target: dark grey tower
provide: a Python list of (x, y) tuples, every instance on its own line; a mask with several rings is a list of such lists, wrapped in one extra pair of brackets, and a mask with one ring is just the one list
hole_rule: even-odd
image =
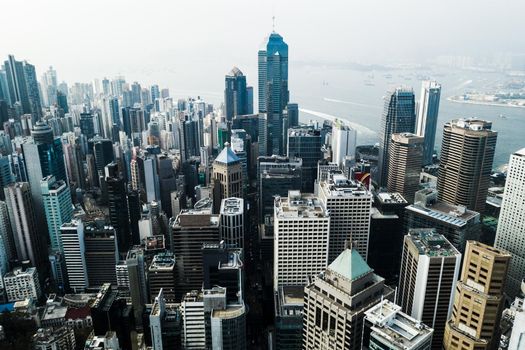
[(386, 186), (388, 177), (388, 167), (389, 161), (388, 152), (391, 135), (395, 133), (401, 133), (405, 132), (414, 133), (416, 119), (415, 110), (415, 99), (413, 90), (408, 88), (399, 87), (389, 92), (385, 98), (384, 109), (381, 121), (380, 132), (379, 149), (378, 172), (376, 176), (376, 180), (381, 187)]

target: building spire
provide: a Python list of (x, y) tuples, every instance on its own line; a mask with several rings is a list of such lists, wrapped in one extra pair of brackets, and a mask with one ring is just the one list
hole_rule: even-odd
[(273, 15), (272, 18), (272, 32), (275, 33), (275, 15)]

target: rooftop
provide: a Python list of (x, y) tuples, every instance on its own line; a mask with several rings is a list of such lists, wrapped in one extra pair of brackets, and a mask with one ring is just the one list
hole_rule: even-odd
[(225, 146), (219, 155), (215, 158), (215, 162), (223, 164), (235, 164), (240, 162), (240, 160), (236, 154), (233, 151), (228, 143), (226, 143)]
[(371, 192), (367, 190), (365, 186), (360, 182), (348, 179), (345, 175), (337, 173), (332, 175), (330, 180), (320, 182), (321, 189), (325, 192), (326, 196), (331, 197), (346, 197), (350, 196), (359, 197), (367, 197), (371, 198), (372, 196)]
[(492, 122), (474, 118), (464, 119), (460, 118), (452, 121), (445, 124), (445, 127), (451, 127), (457, 129), (462, 129), (470, 131), (491, 131), (492, 126)]
[(328, 270), (329, 269), (346, 278), (352, 281), (358, 279), (363, 276), (373, 271), (367, 264), (358, 252), (354, 249), (346, 249), (328, 266)]
[(519, 150), (514, 153), (514, 155), (521, 156), (525, 156), (525, 148), (523, 148)]
[(393, 344), (398, 349), (408, 349), (419, 348), (420, 344), (426, 342), (430, 342), (433, 331), (434, 330), (417, 320), (400, 311), (401, 307), (387, 300), (385, 300), (365, 312), (366, 318), (372, 325), (372, 335)]
[(68, 310), (68, 307), (54, 304), (51, 304), (46, 306), (42, 320), (49, 320), (61, 318), (65, 318)]
[(229, 305), (224, 309), (214, 309), (211, 317), (214, 318), (229, 319), (238, 317), (244, 314), (245, 312), (245, 306), (243, 305)]
[(476, 217), (479, 217), (479, 213), (465, 208), (465, 207), (453, 205), (442, 201), (436, 201), (435, 203), (425, 206), (420, 203), (413, 204), (406, 207), (407, 210), (413, 211), (431, 218), (459, 227), (465, 226), (471, 220)]
[(173, 253), (169, 252), (163, 252), (165, 253), (160, 253), (154, 256), (153, 260), (149, 268), (150, 272), (152, 270), (171, 270), (174, 268), (175, 264), (175, 258)]
[(303, 194), (299, 191), (288, 191), (288, 198), (284, 198), (277, 196), (275, 200), (275, 209), (278, 217), (283, 218), (313, 218), (315, 217), (320, 218), (329, 217), (328, 213), (325, 209), (321, 201), (317, 197), (312, 194)]
[(436, 257), (437, 256), (446, 256), (461, 255), (458, 251), (443, 235), (439, 234), (433, 229), (427, 228), (429, 229), (424, 228), (422, 229), (410, 229), (406, 237), (411, 240), (414, 245), (418, 248), (420, 254)]
[(400, 193), (396, 192), (381, 192), (376, 195), (377, 199), (383, 204), (403, 204), (408, 203), (406, 200)]
[(291, 137), (319, 137), (320, 135), (320, 131), (315, 129), (309, 128), (290, 128), (288, 131), (288, 136)]
[(222, 213), (220, 214), (238, 214), (243, 212), (243, 204), (244, 200), (240, 198), (230, 197), (231, 198), (226, 198), (222, 200), (220, 212)]

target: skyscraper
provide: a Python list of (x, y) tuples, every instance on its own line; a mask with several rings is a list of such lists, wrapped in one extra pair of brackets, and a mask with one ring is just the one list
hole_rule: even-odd
[(114, 267), (119, 262), (118, 253), (118, 246), (114, 228), (111, 226), (98, 225), (93, 223), (87, 223), (84, 227), (84, 238), (86, 267), (88, 274), (89, 287), (99, 287), (106, 283), (117, 285), (116, 275), (116, 271)]
[(510, 156), (503, 199), (498, 224), (495, 243), (495, 247), (509, 251), (512, 255), (505, 290), (507, 294), (512, 297), (519, 295), (521, 281), (525, 280), (525, 241), (523, 237), (525, 230), (525, 147)]
[(119, 251), (122, 255), (125, 255), (131, 245), (130, 224), (129, 217), (126, 194), (126, 186), (124, 180), (119, 171), (117, 163), (113, 162), (105, 166), (105, 181), (108, 197), (109, 221), (114, 228), (117, 236)]
[(259, 97), (259, 112), (266, 112), (268, 116), (268, 150), (277, 155), (283, 155), (283, 111), (289, 102), (288, 79), (288, 46), (279, 34), (272, 32), (269, 37), (265, 48), (258, 51)]
[(232, 121), (235, 116), (248, 114), (248, 96), (246, 82), (246, 78), (238, 67), (233, 67), (233, 69), (226, 75), (225, 80), (224, 102), (225, 104), (225, 116), (227, 121)]
[(179, 299), (188, 292), (201, 289), (203, 280), (202, 251), (203, 244), (208, 243), (215, 243), (219, 242), (219, 219), (218, 215), (212, 215), (209, 209), (198, 210), (194, 209), (192, 210), (182, 210), (178, 216), (170, 221), (173, 238), (173, 252), (177, 260), (176, 264), (177, 270), (176, 276), (177, 280), (175, 287), (176, 299)]
[(36, 223), (29, 183), (23, 183), (14, 183), (9, 185), (4, 189), (12, 230), (14, 243), (18, 260), (22, 261), (29, 260), (33, 266), (38, 266), (41, 271), (38, 272), (43, 272), (40, 267), (46, 265), (45, 237), (43, 236)]
[(80, 116), (80, 129), (82, 134), (86, 136), (87, 140), (93, 138), (95, 134), (93, 116), (91, 113), (81, 113)]
[(336, 119), (333, 124), (332, 129), (332, 141), (331, 145), (332, 149), (332, 162), (337, 163), (341, 168), (344, 163), (345, 157), (355, 158), (355, 153), (357, 133), (355, 130), (346, 125), (340, 120)]
[(171, 303), (176, 301), (175, 292), (175, 286), (176, 282), (175, 277), (176, 270), (175, 263), (175, 256), (170, 251), (155, 255), (148, 270), (148, 281), (150, 298), (154, 303), (155, 298), (159, 293), (162, 290), (166, 301)]
[(484, 212), (497, 138), (497, 132), (492, 131), (492, 122), (476, 119), (458, 119), (445, 124), (444, 128), (437, 186), (439, 199), (455, 205), (461, 205), (478, 212)]
[[(217, 193), (214, 197), (214, 204), (219, 210), (222, 199), (233, 197), (242, 198), (242, 185), (243, 181), (242, 174), (242, 167), (240, 159), (232, 150), (228, 142), (221, 152), (215, 159), (213, 163), (213, 178), (215, 182), (214, 187), (215, 185), (214, 193)], [(214, 212), (218, 212), (218, 210), (214, 210)]]
[(419, 136), (424, 137), (423, 165), (427, 165), (432, 164), (438, 116), (441, 90), (441, 85), (434, 81), (427, 80), (422, 82), (420, 98), (418, 108), (415, 133)]
[(87, 269), (85, 253), (84, 230), (84, 223), (80, 220), (74, 220), (68, 223), (64, 223), (61, 227), (61, 237), (63, 249), (63, 254), (67, 272), (67, 277), (69, 282), (69, 286), (75, 293), (82, 292), (89, 286), (88, 281)]
[(222, 200), (220, 211), (220, 240), (223, 241), (227, 244), (240, 248), (244, 248), (244, 235), (245, 231), (244, 208), (244, 200), (241, 198), (226, 198)]
[(151, 336), (153, 349), (158, 350), (179, 349), (181, 342), (180, 336), (181, 318), (179, 307), (180, 304), (171, 303), (167, 303), (161, 290), (155, 298), (155, 301), (151, 308), (151, 312), (149, 316)]
[(42, 121), (38, 121), (31, 131), (32, 138), (23, 139), (22, 150), (25, 162), (28, 166), (26, 167), (27, 171), (29, 185), (31, 186), (31, 192), (37, 221), (37, 225), (47, 231), (47, 226), (44, 209), (40, 181), (45, 177), (53, 174), (58, 182), (60, 180), (67, 181), (63, 152), (62, 142), (60, 138), (54, 138), (52, 129)]
[(242, 260), (243, 254), (242, 248), (238, 248), (221, 242), (219, 243), (206, 243), (202, 245), (202, 255), (203, 281), (202, 285), (204, 289), (210, 289), (217, 285), (226, 288), (226, 298), (228, 303), (241, 303), (244, 299), (244, 265)]
[(457, 283), (451, 319), (446, 324), (443, 346), (445, 350), (466, 349), (491, 349), (496, 347), (498, 341), (497, 334), (504, 300), (503, 293), (511, 255), (504, 251), (473, 241), (468, 241), (463, 263), (461, 278)]
[[(0, 186), (2, 189), (4, 188), (11, 183), (14, 182), (14, 177), (11, 171), (11, 167), (10, 160), (7, 156), (1, 155), (0, 156)], [(3, 191), (0, 191), (0, 200), (4, 200), (5, 198)]]
[(41, 180), (41, 189), (45, 214), (52, 251), (63, 253), (61, 234), (61, 227), (63, 224), (71, 221), (73, 214), (73, 207), (69, 188), (66, 183), (62, 180), (57, 181), (53, 175), (49, 175)]
[(321, 135), (319, 130), (308, 128), (295, 128), (288, 130), (288, 140), (287, 157), (302, 158), (302, 186), (301, 190), (304, 192), (313, 192), (315, 182), (317, 175), (317, 162), (323, 158), (323, 154), (321, 150)]
[(328, 350), (351, 349), (360, 349), (363, 332), (363, 320), (366, 312), (384, 298), (390, 300), (395, 292), (384, 284), (384, 279), (377, 275), (373, 271), (366, 263), (356, 250), (346, 249), (312, 282), (305, 287), (303, 314), (303, 350), (324, 349)]
[(11, 225), (8, 208), (6, 202), (0, 200), (0, 241), (1, 239), (0, 247), (1, 251), (0, 252), (0, 268), (1, 272), (5, 274), (9, 269), (9, 261), (16, 260), (17, 256)]
[(406, 132), (413, 133), (415, 128), (415, 97), (412, 89), (401, 87), (388, 92), (385, 98), (384, 108), (381, 120), (379, 146), (378, 172), (376, 178), (379, 185), (383, 187), (387, 185), (388, 177), (389, 153), (389, 146), (392, 134)]
[(10, 99), (11, 107), (17, 103), (20, 105), (24, 114), (31, 114), (33, 123), (40, 119), (42, 115), (40, 99), (38, 85), (34, 66), (26, 62), (16, 61), (13, 55), (9, 55), (8, 60), (4, 62)]
[(415, 194), (419, 190), (420, 175), (422, 166), (423, 146), (424, 138), (411, 133), (396, 133), (391, 135), (391, 140), (389, 146), (389, 157), (387, 187), (389, 192), (400, 192), (408, 202), (413, 203)]
[(323, 203), (316, 197), (310, 194), (303, 194), (299, 191), (289, 191), (287, 198), (276, 197), (275, 201), (274, 218), (274, 264), (273, 273), (274, 277), (273, 286), (275, 291), (284, 286), (296, 286), (307, 285), (309, 277), (314, 276), (322, 272), (327, 265), (330, 221), (330, 216)]
[(129, 287), (131, 301), (137, 326), (142, 327), (142, 320), (144, 305), (149, 301), (148, 294), (146, 271), (147, 269), (145, 259), (144, 250), (140, 248), (134, 248), (129, 250), (125, 260), (126, 264), (130, 289)]
[(368, 256), (368, 251), (370, 228), (370, 215), (373, 199), (372, 193), (365, 188), (362, 184), (356, 181), (348, 180), (343, 174), (334, 174), (325, 181), (319, 182), (316, 193), (330, 215), (329, 248), (329, 252), (328, 263), (331, 263), (345, 248), (350, 243), (359, 253), (366, 260)]
[(404, 238), (401, 269), (399, 276), (399, 286), (396, 303), (400, 306), (404, 312), (434, 329), (434, 334), (432, 348), (437, 350), (442, 348), (445, 325), (452, 311), (455, 285), (460, 271), (461, 255), (443, 236), (437, 233), (432, 229), (412, 229)]

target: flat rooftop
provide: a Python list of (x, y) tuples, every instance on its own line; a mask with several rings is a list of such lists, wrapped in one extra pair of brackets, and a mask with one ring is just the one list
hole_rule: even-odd
[(278, 217), (283, 218), (324, 218), (329, 216), (322, 203), (317, 197), (312, 194), (303, 194), (299, 191), (289, 191), (288, 198), (276, 197), (275, 204), (276, 213)]
[(433, 229), (410, 229), (406, 237), (412, 241), (414, 245), (418, 248), (420, 254), (434, 257), (441, 256), (448, 256), (461, 255), (458, 251), (443, 235), (439, 234)]
[(232, 198), (227, 198), (222, 201), (220, 210), (221, 214), (228, 214), (232, 215), (242, 213), (243, 211), (243, 205), (244, 200), (241, 198), (230, 197)]
[(404, 204), (408, 203), (404, 197), (399, 193), (397, 192), (381, 192), (376, 195), (377, 199), (383, 204)]
[(372, 336), (384, 339), (387, 343), (391, 343), (400, 349), (409, 349), (418, 348), (422, 343), (429, 342), (433, 333), (433, 329), (402, 312), (401, 307), (387, 300), (385, 300), (364, 313), (367, 320), (372, 323)]
[(321, 190), (325, 193), (327, 197), (340, 197), (353, 196), (362, 197), (366, 196), (368, 197), (372, 197), (371, 192), (367, 190), (365, 186), (360, 182), (348, 179), (345, 175), (341, 174), (333, 174), (329, 180), (320, 182), (320, 186)]
[(406, 210), (412, 211), (423, 215), (433, 219), (441, 221), (450, 225), (461, 227), (465, 226), (471, 220), (476, 217), (479, 217), (480, 213), (469, 210), (463, 207), (456, 206), (442, 201), (438, 201), (435, 203), (426, 207), (419, 204), (407, 205)]
[(225, 309), (221, 310), (222, 309), (214, 309), (212, 313), (212, 318), (216, 318), (229, 319), (238, 317), (244, 314), (245, 312), (245, 306), (243, 305), (228, 305)]
[(166, 253), (161, 253), (154, 256), (153, 260), (149, 268), (150, 272), (152, 270), (171, 270), (174, 268), (175, 264), (175, 258), (173, 254), (168, 252), (164, 252)]

